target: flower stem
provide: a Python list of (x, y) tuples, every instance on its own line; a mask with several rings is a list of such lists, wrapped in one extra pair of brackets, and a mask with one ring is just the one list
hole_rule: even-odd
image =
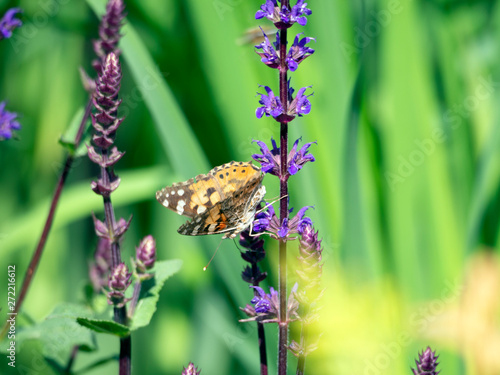
[[(40, 262), (43, 251), (52, 225), (56, 209), (59, 202), (59, 199), (74, 160), (74, 155), (68, 153), (63, 170), (60, 176), (52, 199), (47, 218), (36, 248), (26, 272), (18, 299), (15, 308), (14, 313), (16, 313), (20, 310), (32, 281), (35, 272)], [(91, 98), (89, 99), (77, 133), (75, 137), (74, 144), (75, 150), (79, 147), (85, 127), (91, 112), (92, 104)], [(6, 324), (1, 332), (0, 337), (1, 338), (5, 335), (8, 326)]]
[[(120, 245), (119, 247), (118, 238), (113, 234), (116, 226), (114, 211), (110, 197), (104, 195), (103, 199), (105, 211), (106, 223), (110, 234), (111, 244), (111, 251), (112, 255), (111, 260), (113, 269), (118, 266), (121, 262)], [(119, 373), (121, 375), (131, 375), (131, 337), (128, 336), (120, 339)], [(127, 311), (126, 306), (120, 307), (114, 306), (114, 320), (118, 323), (125, 325), (127, 324)], [(110, 172), (109, 168), (102, 168), (102, 173), (103, 179), (107, 179), (109, 181)], [(107, 150), (102, 150), (104, 155)]]
[[(278, 355), (278, 375), (286, 375), (287, 369), (287, 353), (288, 336), (287, 303), (286, 299), (287, 291), (287, 261), (286, 257), (287, 251), (287, 247), (286, 240), (282, 239), (279, 242), (279, 294), (280, 308), (279, 312)], [(286, 122), (280, 122), (280, 157), (281, 161), (280, 186), (280, 225), (282, 225), (284, 220), (288, 217), (288, 199), (283, 198), (288, 196), (288, 165), (287, 161), (288, 155), (288, 126)], [(283, 106), (284, 113), (286, 114), (288, 110), (287, 69), (288, 69), (285, 57), (287, 53), (287, 29), (283, 28), (280, 34), (280, 43), (279, 47), (281, 59), (279, 71), (279, 81), (280, 99)], [(283, 7), (289, 7), (289, 1), (285, 0), (281, 2)]]

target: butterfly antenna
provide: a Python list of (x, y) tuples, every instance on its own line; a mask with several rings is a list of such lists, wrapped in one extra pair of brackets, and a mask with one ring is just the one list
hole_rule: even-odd
[(256, 212), (255, 214), (261, 213), (262, 212), (269, 206), (275, 203), (280, 200), (285, 198), (289, 196), (287, 195), (283, 195), (285, 196), (276, 199), (269, 203), (266, 203), (264, 208), (261, 209), (257, 211)]
[(207, 264), (203, 269), (203, 271), (206, 271), (208, 268), (210, 264), (214, 258), (217, 252), (221, 245), (222, 241), (222, 239), (221, 239), (218, 246), (217, 247), (211, 258)]

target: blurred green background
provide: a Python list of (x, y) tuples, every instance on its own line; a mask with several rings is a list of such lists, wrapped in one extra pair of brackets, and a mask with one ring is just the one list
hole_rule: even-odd
[[(430, 345), (440, 353), (440, 369), (447, 374), (500, 374), (500, 268), (499, 264), (500, 154), (500, 8), (494, 0), (368, 0), (364, 1), (310, 0), (311, 15), (308, 24), (291, 28), (291, 37), (300, 31), (316, 39), (316, 53), (291, 74), (294, 87), (313, 85), (312, 114), (290, 123), (291, 142), (302, 136), (302, 142), (319, 141), (310, 148), (316, 159), (290, 180), (290, 206), (316, 205), (309, 213), (323, 239), (325, 306), (314, 333), (321, 334), (319, 349), (307, 359), (308, 374), (408, 374), (418, 351)], [(127, 116), (117, 135), (117, 146), (127, 154), (115, 167), (123, 182), (112, 198), (119, 217), (133, 215), (132, 225), (123, 242), (123, 259), (129, 259), (141, 238), (150, 233), (157, 239), (158, 259), (183, 259), (183, 269), (166, 283), (152, 324), (133, 334), (133, 372), (139, 374), (177, 374), (192, 360), (206, 374), (258, 374), (257, 340), (254, 323), (237, 323), (244, 316), (237, 307), (246, 305), (253, 295), (239, 276), (243, 263), (233, 241), (225, 241), (207, 272), (201, 270), (217, 246), (219, 238), (178, 236), (176, 229), (186, 220), (161, 207), (154, 198), (156, 189), (190, 177), (231, 160), (249, 160), (258, 149), (251, 139), (267, 141), (278, 136), (278, 125), (270, 119), (255, 119), (259, 83), (277, 90), (277, 72), (261, 64), (251, 44), (244, 41), (245, 31), (271, 22), (253, 18), (262, 0), (127, 0), (128, 27), (124, 28), (123, 52), (122, 113)], [(13, 5), (24, 8), (23, 27), (15, 31), (15, 38), (0, 42), (0, 100), (8, 99), (7, 109), (21, 114), (19, 139), (0, 143), (0, 271), (15, 263), (19, 287), (41, 231), (65, 153), (57, 141), (87, 100), (77, 71), (80, 66), (93, 75), (89, 62), (94, 58), (91, 41), (97, 38), (98, 19), (87, 2), (74, 0), (0, 1), (0, 14)], [(62, 301), (79, 302), (96, 242), (90, 213), (103, 217), (101, 199), (90, 190), (89, 183), (98, 173), (86, 157), (74, 162), (41, 263), (24, 306), (25, 313), (38, 322)], [(52, 374), (52, 370), (41, 360), (40, 345), (35, 342), (18, 349), (18, 374)], [(100, 334), (97, 353), (79, 353), (74, 370), (118, 352), (118, 340)], [(267, 240), (269, 285), (277, 286), (277, 246)], [(270, 373), (276, 373), (276, 326), (267, 326)], [(278, 196), (277, 182), (265, 177), (269, 200)], [(110, 363), (88, 374), (117, 373), (117, 363)], [(296, 244), (290, 244), (289, 260), (297, 256)], [(290, 356), (290, 374), (295, 372), (296, 360)], [(0, 301), (6, 301), (6, 289), (0, 288)], [(292, 324), (291, 337), (297, 337), (298, 327)], [(290, 285), (296, 280), (291, 270)]]

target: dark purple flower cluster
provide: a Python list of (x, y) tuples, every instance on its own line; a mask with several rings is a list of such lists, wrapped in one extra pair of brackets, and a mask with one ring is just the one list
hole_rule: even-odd
[(119, 263), (113, 270), (109, 278), (108, 285), (110, 291), (108, 293), (108, 303), (115, 306), (119, 308), (123, 307), (130, 299), (125, 298), (125, 292), (131, 284), (131, 274), (127, 267), (124, 263)]
[(19, 27), (23, 24), (19, 19), (15, 18), (18, 13), (22, 13), (22, 10), (19, 8), (10, 8), (0, 20), (0, 40), (9, 38), (12, 36), (12, 32), (15, 28)]
[[(255, 306), (247, 305), (243, 310), (250, 318), (241, 321), (252, 321), (256, 320), (264, 323), (277, 322), (279, 314), (279, 296), (277, 291), (272, 287), (270, 287), (270, 293), (266, 294), (262, 288), (257, 286), (249, 286), (257, 292), (251, 302)], [(299, 307), (299, 305), (295, 297), (298, 289), (298, 284), (296, 283), (291, 290), (288, 300), (287, 311), (287, 318), (297, 319), (299, 317), (297, 312)]]
[[(265, 232), (269, 233), (271, 237), (278, 239), (283, 239), (292, 240), (296, 238), (295, 235), (302, 234), (307, 225), (312, 225), (312, 220), (308, 217), (305, 216), (305, 212), (312, 206), (306, 206), (300, 209), (296, 215), (291, 219), (285, 218), (281, 225), (272, 205), (268, 205), (267, 210), (257, 214), (254, 222), (253, 223), (253, 230), (258, 233)], [(290, 208), (289, 213), (293, 213), (293, 208)]]
[(17, 113), (12, 112), (8, 112), (5, 108), (5, 102), (0, 102), (0, 141), (2, 140), (11, 139), (13, 135), (13, 130), (20, 130), (20, 125), (16, 118), (18, 117)]
[[(288, 178), (288, 176), (281, 176), (281, 169), (280, 150), (273, 138), (271, 139), (272, 145), (271, 151), (263, 141), (255, 141), (259, 146), (262, 154), (256, 154), (252, 155), (252, 158), (261, 164), (262, 171), (280, 177)], [(308, 152), (311, 145), (316, 142), (305, 143), (298, 151), (299, 138), (294, 143), (292, 149), (289, 153), (287, 161), (288, 171), (288, 175), (295, 175), (298, 171), (302, 169), (303, 165), (308, 162), (314, 162), (315, 160), (314, 156)]]
[(283, 29), (291, 27), (296, 22), (303, 26), (307, 24), (307, 16), (313, 13), (307, 8), (307, 4), (302, 0), (298, 0), (295, 6), (294, 5), (291, 9), (281, 4), (281, 0), (266, 0), (266, 3), (261, 6), (260, 10), (256, 12), (255, 18), (258, 19), (266, 18), (273, 22), (278, 29)]
[(125, 15), (124, 11), (125, 7), (123, 0), (111, 0), (107, 2), (106, 12), (102, 18), (99, 27), (99, 38), (100, 39), (93, 41), (94, 50), (98, 58), (92, 62), (92, 65), (99, 75), (107, 56), (112, 52), (116, 55), (119, 55), (118, 44), (121, 37), (120, 31)]
[[(88, 146), (88, 155), (90, 159), (101, 167), (101, 175), (98, 181), (92, 181), (92, 188), (95, 193), (105, 196), (109, 196), (112, 192), (118, 188), (120, 180), (114, 173), (112, 169), (113, 165), (119, 161), (123, 155), (116, 147), (111, 147), (114, 143), (116, 131), (124, 119), (117, 117), (117, 110), (121, 100), (117, 99), (120, 87), (121, 75), (121, 69), (117, 58), (112, 52), (106, 60), (102, 73), (98, 78), (96, 90), (93, 97), (93, 103), (96, 111), (92, 116), (92, 125), (96, 131), (93, 137), (93, 143), (102, 152), (98, 152), (94, 146)], [(107, 169), (110, 173), (102, 173)]]
[(249, 263), (242, 272), (242, 279), (249, 284), (256, 286), (267, 277), (267, 272), (262, 272), (258, 264), (260, 262), (265, 258), (264, 241), (263, 239), (257, 236), (251, 236), (249, 229), (247, 229), (240, 233), (240, 237), (239, 244), (247, 250), (241, 253), (241, 257), (247, 262)]
[[(301, 33), (296, 35), (293, 44), (286, 57), (287, 65), (291, 72), (297, 70), (299, 64), (314, 53), (313, 49), (307, 46), (310, 41), (316, 39), (307, 37), (300, 39)], [(276, 35), (276, 41), (273, 43), (270, 42), (266, 34), (263, 31), (264, 37), (264, 42), (254, 47), (257, 49), (263, 51), (256, 51), (261, 58), (261, 62), (272, 68), (276, 69), (280, 67), (280, 56), (279, 52), (280, 36), (279, 31)]]
[(433, 352), (431, 348), (427, 347), (428, 348), (419, 355), (419, 360), (415, 361), (417, 369), (412, 369), (414, 375), (436, 375), (441, 371), (435, 371), (439, 363), (437, 361), (438, 357), (435, 352)]

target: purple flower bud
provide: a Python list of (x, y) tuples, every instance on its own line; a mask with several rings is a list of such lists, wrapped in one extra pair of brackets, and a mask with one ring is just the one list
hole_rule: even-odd
[(109, 278), (108, 287), (113, 291), (124, 291), (130, 286), (131, 282), (131, 274), (128, 270), (127, 266), (123, 263), (119, 263), (113, 270)]
[(152, 268), (153, 268), (156, 258), (156, 244), (154, 239), (150, 234), (144, 238), (136, 249), (136, 260), (138, 271), (141, 273), (143, 273)]
[(13, 112), (9, 112), (5, 110), (5, 102), (0, 102), (0, 141), (12, 138), (14, 130), (20, 130), (20, 124), (16, 119), (18, 115)]
[(438, 356), (432, 351), (430, 347), (426, 347), (428, 348), (419, 355), (419, 360), (415, 361), (417, 369), (412, 369), (414, 375), (436, 375), (441, 371), (436, 371), (437, 366), (439, 363), (437, 362)]
[(18, 8), (10, 8), (0, 20), (0, 40), (10, 38), (12, 35), (12, 31), (16, 28), (21, 26), (22, 22), (18, 19), (15, 18), (16, 14), (22, 13), (22, 9)]
[(311, 41), (316, 39), (307, 37), (300, 39), (300, 35), (302, 35), (302, 33), (297, 34), (291, 47), (288, 53), (286, 58), (289, 68), (292, 72), (295, 71), (300, 63), (315, 52), (314, 50), (305, 45)]
[(123, 263), (120, 263), (113, 269), (108, 281), (108, 286), (110, 290), (107, 295), (108, 299), (108, 303), (115, 306), (119, 308), (123, 307), (130, 299), (125, 298), (125, 294), (124, 293), (131, 283), (131, 274), (128, 270), (127, 266)]
[(180, 375), (200, 375), (201, 371), (202, 370), (198, 370), (192, 362), (190, 362), (187, 368), (183, 368), (182, 374)]

